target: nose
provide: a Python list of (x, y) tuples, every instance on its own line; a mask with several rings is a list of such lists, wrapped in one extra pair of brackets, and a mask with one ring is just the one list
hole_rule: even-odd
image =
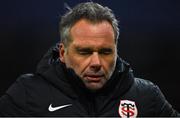
[(101, 67), (101, 62), (99, 56), (97, 52), (94, 52), (92, 55), (90, 64), (90, 68), (94, 71), (99, 71)]

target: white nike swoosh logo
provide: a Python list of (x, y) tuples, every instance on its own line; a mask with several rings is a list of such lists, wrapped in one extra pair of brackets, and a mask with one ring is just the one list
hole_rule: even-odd
[(69, 104), (56, 107), (52, 107), (52, 104), (50, 104), (48, 110), (51, 112), (64, 108), (70, 106), (72, 106), (72, 104)]

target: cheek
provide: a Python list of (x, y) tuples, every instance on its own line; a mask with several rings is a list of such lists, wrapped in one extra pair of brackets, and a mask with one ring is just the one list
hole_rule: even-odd
[(77, 62), (78, 64), (76, 65), (78, 65), (77, 69), (79, 74), (83, 74), (88, 68), (90, 61), (90, 59), (88, 58), (78, 58)]
[(74, 55), (67, 55), (65, 59), (66, 66), (69, 67), (73, 69), (78, 67), (79, 65), (78, 66), (78, 61), (75, 57)]
[(66, 59), (66, 66), (72, 68), (75, 72), (77, 75), (81, 75), (86, 68), (88, 64), (88, 59), (86, 59), (79, 57), (76, 55), (68, 55)]
[(106, 72), (107, 73), (111, 73), (113, 70), (114, 72), (114, 70), (116, 63), (116, 56), (112, 56), (108, 58), (105, 58), (103, 61), (103, 65), (104, 69)]

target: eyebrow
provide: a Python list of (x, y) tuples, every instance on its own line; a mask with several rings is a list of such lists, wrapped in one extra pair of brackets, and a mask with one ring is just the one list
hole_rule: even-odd
[(97, 52), (111, 52), (114, 51), (110, 48), (102, 48)]
[(84, 51), (89, 52), (93, 51), (91, 48), (87, 47), (76, 47), (76, 49), (75, 47), (76, 51)]
[[(79, 52), (81, 51), (88, 52), (93, 52), (94, 50), (92, 48), (88, 47), (76, 47), (75, 50)], [(99, 54), (100, 53), (105, 52), (110, 52), (114, 51), (110, 48), (102, 48), (98, 49)]]

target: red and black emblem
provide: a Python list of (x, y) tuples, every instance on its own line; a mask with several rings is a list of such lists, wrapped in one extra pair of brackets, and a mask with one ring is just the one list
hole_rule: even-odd
[(123, 118), (132, 118), (137, 117), (137, 112), (138, 114), (137, 108), (135, 102), (128, 100), (122, 100), (120, 101), (119, 110), (119, 115)]

